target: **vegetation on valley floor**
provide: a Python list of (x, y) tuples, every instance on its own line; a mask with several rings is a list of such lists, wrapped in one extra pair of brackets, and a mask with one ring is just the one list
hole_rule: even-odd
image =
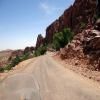
[[(30, 58), (30, 53), (26, 53), (21, 56), (16, 56), (15, 58), (11, 59), (10, 63), (5, 66), (1, 67), (0, 68), (0, 72), (3, 72), (7, 70), (10, 70), (14, 67), (21, 62)], [(32, 56), (31, 55), (31, 57), (32, 57)]]

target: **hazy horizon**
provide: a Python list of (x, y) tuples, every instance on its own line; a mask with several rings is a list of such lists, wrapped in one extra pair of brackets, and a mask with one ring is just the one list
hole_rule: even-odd
[(48, 26), (60, 16), (64, 11), (67, 8), (72, 4), (73, 4), (74, 0), (59, 0), (59, 3), (58, 0), (23, 0), (0, 0), (0, 52), (1, 50), (12, 49), (23, 49), (27, 46), (35, 46), (35, 44), (38, 34), (43, 34), (41, 35), (45, 36), (45, 30), (47, 26)]

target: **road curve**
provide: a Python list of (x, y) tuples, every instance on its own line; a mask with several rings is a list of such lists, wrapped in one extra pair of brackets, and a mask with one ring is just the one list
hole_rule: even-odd
[(48, 55), (43, 55), (45, 56), (37, 57), (37, 58), (34, 62), (30, 62), (26, 68), (22, 71), (13, 75), (10, 75), (4, 80), (0, 83), (0, 100), (100, 100), (100, 88), (97, 87), (96, 84), (92, 83), (93, 82), (89, 80), (81, 76), (80, 76), (73, 72), (63, 67), (57, 62)]

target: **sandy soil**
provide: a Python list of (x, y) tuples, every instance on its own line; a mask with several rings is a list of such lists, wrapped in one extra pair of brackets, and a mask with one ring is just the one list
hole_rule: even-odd
[[(63, 60), (58, 56), (60, 55), (54, 55), (53, 58), (58, 61), (62, 64), (64, 65), (64, 67), (69, 69), (81, 75), (83, 75), (83, 76), (93, 80), (94, 81), (98, 82), (100, 85), (100, 72), (98, 71), (93, 71), (87, 68), (89, 66), (87, 65), (86, 65), (84, 61), (82, 63), (82, 60), (80, 64), (79, 60), (75, 59), (69, 59)], [(71, 66), (68, 66), (69, 65)]]
[(12, 70), (8, 71), (3, 72), (5, 73), (0, 73), (0, 81), (4, 80), (6, 78), (10, 75), (12, 75), (16, 73), (19, 73), (26, 68), (27, 68), (28, 64), (29, 64), (34, 61), (35, 61), (36, 58), (31, 58), (33, 59), (26, 60), (20, 63), (14, 67), (13, 66)]

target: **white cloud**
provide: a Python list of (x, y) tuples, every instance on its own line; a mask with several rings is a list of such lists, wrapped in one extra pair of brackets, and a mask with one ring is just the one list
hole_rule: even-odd
[(40, 3), (40, 9), (41, 7), (42, 11), (43, 9), (46, 14), (50, 14), (51, 13), (50, 6), (46, 3)]
[(62, 8), (55, 7), (45, 2), (41, 2), (39, 6), (40, 8), (41, 9), (47, 14), (49, 15), (55, 13), (57, 11), (62, 10)]

